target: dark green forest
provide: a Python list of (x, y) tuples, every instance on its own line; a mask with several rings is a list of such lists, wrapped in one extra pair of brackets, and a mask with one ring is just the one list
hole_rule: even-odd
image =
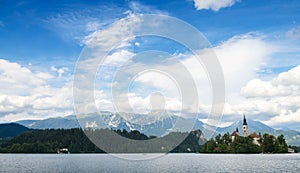
[(30, 131), (31, 129), (28, 128), (16, 123), (8, 123), (6, 124), (0, 124), (0, 139), (4, 138), (8, 138), (16, 136), (19, 134), (26, 132), (26, 131)]
[[(87, 129), (84, 131), (81, 129), (54, 129), (38, 130), (26, 129), (26, 131), (12, 138), (5, 138), (0, 140), (0, 153), (56, 153), (59, 148), (67, 148), (72, 153), (105, 153), (95, 145), (85, 134), (91, 134), (96, 139), (101, 142), (104, 132), (115, 132), (114, 134), (122, 136), (128, 139), (133, 139), (111, 146), (116, 148), (115, 152), (164, 152), (181, 153), (188, 152), (195, 153), (199, 152), (206, 153), (287, 153), (289, 148), (294, 149), (296, 153), (298, 151), (298, 147), (288, 146), (287, 145), (283, 135), (276, 137), (265, 133), (259, 140), (259, 145), (254, 144), (252, 137), (245, 137), (237, 136), (233, 142), (228, 132), (222, 136), (220, 134), (213, 138), (207, 141), (204, 139), (200, 130), (196, 130), (189, 133), (177, 132), (172, 132), (163, 137), (147, 136), (135, 130), (128, 132), (125, 130), (121, 130), (99, 129), (95, 130)], [(136, 146), (136, 141), (146, 141), (148, 140), (155, 140), (148, 146), (146, 142), (144, 147)], [(171, 146), (178, 139), (184, 139), (178, 146)], [(115, 141), (113, 140), (108, 140), (108, 142)]]
[(81, 129), (48, 129), (46, 130), (34, 130), (27, 132), (21, 134), (11, 139), (1, 140), (0, 145), (0, 152), (5, 153), (54, 153), (60, 148), (67, 148), (71, 151), (78, 153), (84, 152), (89, 153), (95, 153), (95, 152), (99, 153), (103, 152), (96, 147), (85, 135)]
[[(56, 153), (57, 149), (64, 148), (68, 148), (71, 153), (105, 153), (91, 142), (82, 129), (48, 129), (46, 130), (34, 130), (23, 133), (13, 138), (9, 139), (4, 139), (0, 140), (0, 153)], [(161, 138), (159, 145), (165, 146), (162, 148), (168, 148), (167, 143), (161, 141), (165, 141), (166, 138), (169, 141), (186, 135), (187, 137), (182, 143), (170, 152), (196, 152), (201, 149), (200, 140), (201, 130), (188, 133), (173, 132), (166, 136)], [(117, 130), (113, 132), (115, 132), (120, 135), (129, 139), (133, 139), (133, 143), (123, 144), (118, 145), (118, 147), (122, 147), (119, 151), (127, 151), (128, 145), (134, 145), (134, 140), (147, 140), (157, 138), (154, 136), (149, 137), (137, 131), (132, 131), (128, 132), (125, 130)], [(93, 131), (92, 130), (88, 131), (96, 134), (105, 131), (113, 131), (106, 129), (101, 129)], [(158, 152), (164, 152), (163, 150)]]

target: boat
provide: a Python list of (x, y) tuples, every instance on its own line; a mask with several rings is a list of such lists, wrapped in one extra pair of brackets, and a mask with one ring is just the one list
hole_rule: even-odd
[(70, 154), (69, 150), (67, 149), (69, 148), (60, 148), (62, 149), (57, 149), (57, 153), (60, 154)]

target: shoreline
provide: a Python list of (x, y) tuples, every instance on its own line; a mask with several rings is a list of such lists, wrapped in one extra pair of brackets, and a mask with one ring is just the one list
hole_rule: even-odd
[(0, 155), (15, 155), (13, 154), (20, 155), (18, 154), (27, 155), (48, 155), (122, 155), (126, 154), (141, 155), (153, 155), (158, 154), (163, 155), (179, 155), (183, 154), (200, 155), (300, 155), (300, 153), (70, 153), (66, 154), (50, 153), (0, 153)]

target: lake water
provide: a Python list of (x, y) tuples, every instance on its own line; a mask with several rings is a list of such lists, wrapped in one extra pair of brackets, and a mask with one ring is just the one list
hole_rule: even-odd
[[(234, 172), (300, 172), (300, 154), (251, 154), (247, 155), (239, 154), (187, 154), (170, 154), (154, 159), (139, 161), (125, 160), (110, 155), (102, 154), (69, 154), (64, 155), (54, 154), (0, 154), (0, 172), (31, 172), (63, 172), (61, 173), (70, 172), (96, 172), (103, 173), (107, 172), (112, 173), (116, 172), (131, 173), (137, 172), (141, 173), (160, 172), (171, 172), (173, 173), (182, 172)], [(139, 154), (129, 154), (130, 158), (139, 157)]]

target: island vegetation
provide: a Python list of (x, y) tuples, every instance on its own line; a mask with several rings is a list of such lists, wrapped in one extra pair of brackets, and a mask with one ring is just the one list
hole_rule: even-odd
[[(215, 137), (216, 138), (211, 138), (204, 146), (201, 152), (206, 153), (288, 153), (289, 146), (287, 144), (283, 135), (279, 135), (278, 137), (268, 134), (264, 134), (258, 141), (258, 143), (254, 143), (252, 138), (249, 136), (245, 137), (241, 136), (236, 136), (235, 140), (233, 142), (228, 132), (222, 136), (220, 134)], [(293, 152), (298, 152), (298, 148), (296, 147), (291, 147), (290, 145), (290, 150), (291, 148), (295, 151)]]

